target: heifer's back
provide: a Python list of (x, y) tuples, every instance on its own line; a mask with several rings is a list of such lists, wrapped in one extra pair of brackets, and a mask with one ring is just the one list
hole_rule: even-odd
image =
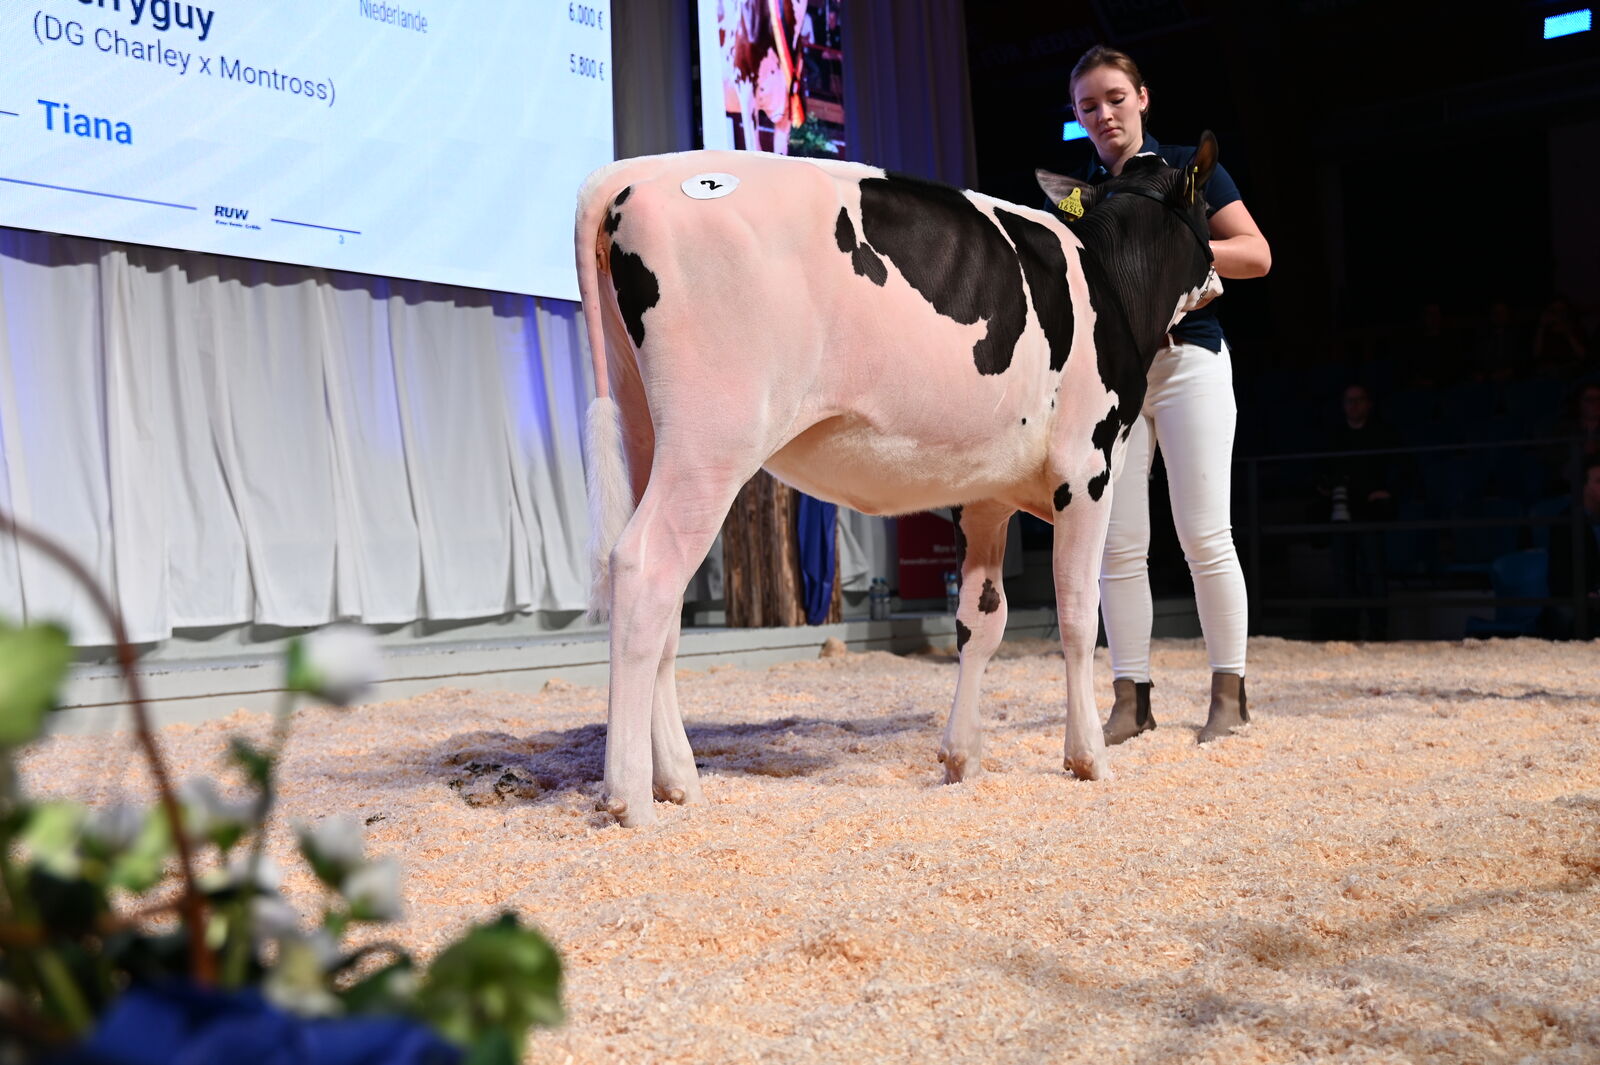
[(594, 293), (608, 305), (608, 379), (628, 421), (645, 416), (644, 396), (654, 422), (685, 420), (684, 435), (701, 451), (717, 436), (717, 454), (763, 465), (802, 490), (871, 513), (900, 513), (1003, 495), (1026, 509), (1040, 510), (1043, 464), (1063, 373), (1081, 351), (1084, 373), (1067, 422), (1105, 405), (1089, 350), (1093, 316), (1073, 236), (1049, 214), (854, 164), (788, 160), (743, 153), (693, 153), (621, 164), (591, 183), (583, 208), (598, 263), (611, 280)]

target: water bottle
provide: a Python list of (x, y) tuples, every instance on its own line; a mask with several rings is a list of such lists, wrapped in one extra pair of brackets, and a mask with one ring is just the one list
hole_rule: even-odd
[(953, 616), (958, 612), (959, 604), (959, 579), (957, 573), (953, 571), (945, 573), (945, 585), (947, 597), (947, 610)]
[(869, 592), (869, 617), (874, 620), (887, 620), (890, 615), (890, 594), (886, 579), (879, 577), (872, 580)]

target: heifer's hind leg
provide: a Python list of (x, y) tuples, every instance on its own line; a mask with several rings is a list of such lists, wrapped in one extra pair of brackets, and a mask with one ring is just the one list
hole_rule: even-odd
[(680, 637), (682, 605), (680, 600), (677, 616), (672, 620), (656, 679), (651, 720), (651, 738), (653, 769), (653, 792), (656, 799), (680, 804), (702, 802), (703, 796), (692, 750), (687, 739), (680, 713), (676, 693), (676, 659)]
[(1080, 779), (1097, 780), (1111, 777), (1093, 695), (1093, 653), (1098, 630), (1099, 591), (1098, 578), (1109, 519), (1110, 489), (1099, 499), (1065, 482), (1056, 493), (1056, 511), (1053, 550), (1053, 568), (1059, 624), (1065, 660), (1068, 698), (1063, 765)]
[(979, 711), (980, 687), (986, 666), (1003, 637), (1007, 614), (1002, 582), (1002, 568), (1007, 526), (1013, 508), (996, 502), (980, 502), (961, 509), (957, 529), (965, 546), (961, 566), (962, 583), (956, 625), (960, 660), (957, 687), (938, 757), (945, 766), (945, 783), (957, 783), (980, 772), (981, 726)]
[[(643, 497), (612, 554), (611, 667), (603, 796), (599, 805), (628, 827), (653, 823), (654, 747), (652, 729), (658, 682), (664, 673), (670, 678), (673, 666), (666, 653), (674, 647), (684, 587), (710, 548), (743, 478), (730, 475), (716, 483), (708, 479), (709, 470), (692, 477), (675, 476), (662, 466), (660, 449)], [(674, 743), (668, 765), (679, 766), (681, 754)]]

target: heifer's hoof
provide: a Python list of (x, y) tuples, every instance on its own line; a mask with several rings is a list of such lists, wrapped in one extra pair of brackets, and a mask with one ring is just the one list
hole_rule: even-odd
[(603, 796), (596, 804), (596, 810), (610, 815), (623, 827), (640, 827), (654, 823), (656, 818), (652, 804), (647, 802), (635, 804), (631, 806), (628, 802)]
[(1078, 779), (1091, 781), (1110, 780), (1113, 776), (1108, 760), (1102, 755), (1098, 757), (1088, 754), (1074, 756), (1068, 755), (1064, 760), (1064, 767)]
[(981, 765), (978, 759), (962, 752), (941, 750), (938, 755), (938, 759), (944, 766), (944, 783), (949, 784), (959, 783), (973, 778), (981, 773)]
[(704, 802), (704, 795), (698, 780), (692, 780), (682, 783), (658, 783), (653, 786), (653, 793), (656, 800), (682, 805), (700, 804)]

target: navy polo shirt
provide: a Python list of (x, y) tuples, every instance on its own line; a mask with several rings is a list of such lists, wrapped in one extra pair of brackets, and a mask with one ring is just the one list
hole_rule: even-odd
[[(1215, 300), (1199, 310), (1188, 314), (1170, 331), (1175, 341), (1200, 346), (1219, 353), (1224, 339), (1222, 329), (1214, 311)], [(1208, 218), (1222, 208), (1242, 198), (1231, 176), (1218, 163), (1204, 189)], [(1141, 153), (1155, 153), (1170, 166), (1183, 170), (1189, 165), (1196, 151), (1196, 147), (1159, 144), (1151, 134), (1145, 133)], [(1094, 154), (1088, 167), (1079, 175), (1091, 184), (1098, 185), (1113, 176)]]

